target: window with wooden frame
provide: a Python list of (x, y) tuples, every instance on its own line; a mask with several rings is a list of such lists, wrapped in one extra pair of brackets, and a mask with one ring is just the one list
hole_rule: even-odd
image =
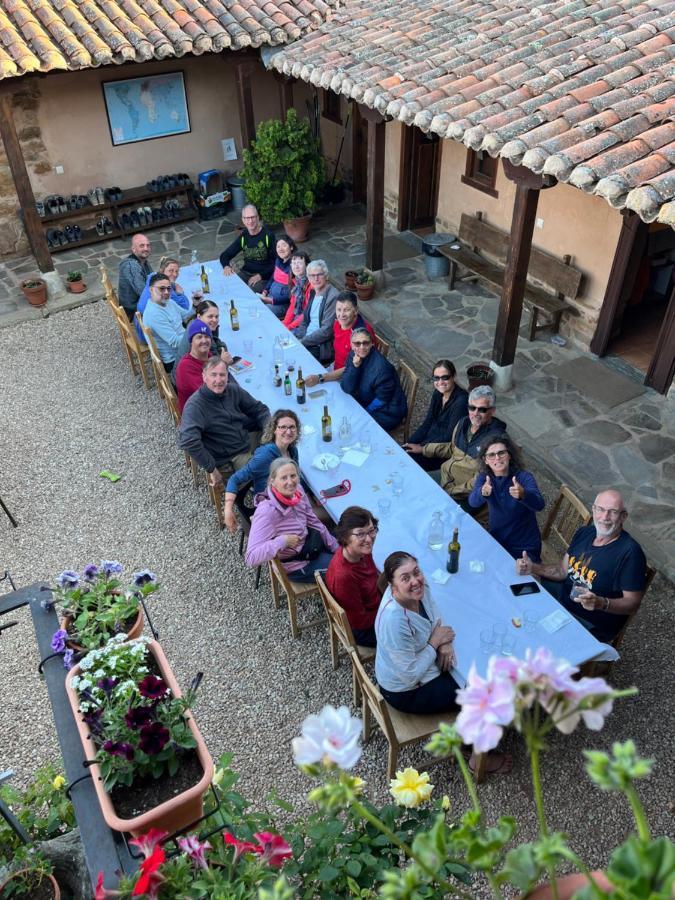
[(497, 198), (496, 183), (498, 164), (498, 159), (491, 157), (487, 152), (469, 149), (467, 152), (465, 173), (461, 178), (462, 183), (466, 184), (492, 196)]
[(340, 125), (342, 124), (341, 111), (341, 100), (340, 95), (329, 90), (322, 90), (322, 117), (332, 121)]

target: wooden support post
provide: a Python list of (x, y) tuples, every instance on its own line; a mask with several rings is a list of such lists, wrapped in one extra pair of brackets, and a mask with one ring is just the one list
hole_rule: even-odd
[(520, 323), (539, 194), (540, 189), (551, 186), (547, 180), (522, 167), (513, 166), (508, 160), (503, 160), (505, 176), (516, 183), (516, 195), (514, 203), (509, 246), (494, 340), (492, 360), (495, 365), (501, 367), (511, 366), (514, 361)]
[(366, 231), (366, 266), (373, 271), (380, 271), (383, 267), (384, 210), (385, 129), (387, 124), (377, 111), (361, 106), (360, 110), (362, 117), (368, 121), (367, 172), (367, 208)]
[(293, 85), (296, 79), (290, 79), (278, 71), (273, 71), (273, 76), (278, 83), (279, 93), (280, 112), (282, 121), (286, 121), (288, 110), (293, 107)]
[(237, 99), (243, 147), (248, 149), (255, 138), (255, 123), (250, 78), (255, 64), (248, 58), (235, 61), (235, 80), (237, 91)]
[(41, 219), (36, 210), (35, 199), (17, 134), (13, 116), (11, 91), (3, 90), (0, 94), (0, 133), (22, 212), (27, 237), (37, 264), (42, 273), (54, 271), (54, 266), (43, 228)]

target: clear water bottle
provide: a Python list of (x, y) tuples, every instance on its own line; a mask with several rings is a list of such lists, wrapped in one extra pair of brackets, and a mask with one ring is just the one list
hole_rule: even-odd
[(193, 249), (191, 253), (190, 261), (190, 265), (194, 265), (198, 263), (198, 257), (196, 249)]
[(342, 418), (338, 433), (340, 445), (340, 449), (344, 452), (348, 449), (351, 443), (352, 433), (350, 422), (346, 416)]
[(278, 335), (274, 340), (273, 349), (273, 363), (279, 366), (282, 370), (284, 361), (284, 353), (283, 348), (281, 343), (281, 339)]
[(428, 541), (428, 547), (435, 552), (442, 549), (444, 545), (444, 528), (442, 518), (442, 513), (436, 510), (432, 515), (432, 520), (429, 528)]

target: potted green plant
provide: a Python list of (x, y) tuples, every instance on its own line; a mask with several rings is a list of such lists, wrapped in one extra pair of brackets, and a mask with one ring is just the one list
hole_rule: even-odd
[(95, 748), (94, 762), (90, 769), (104, 819), (111, 829), (137, 836), (151, 828), (172, 832), (185, 828), (203, 815), (203, 799), (213, 775), (213, 765), (207, 749), (189, 711), (201, 676), (197, 676), (190, 690), (183, 696), (160, 645), (144, 638), (126, 642), (123, 635), (116, 635), (103, 648), (91, 651), (71, 672), (66, 681), (66, 689), (83, 746), (89, 757)]
[(53, 593), (62, 615), (59, 629), (52, 639), (52, 647), (55, 652), (65, 652), (67, 647), (74, 651), (90, 650), (103, 646), (111, 636), (123, 632), (130, 640), (141, 635), (143, 627), (143, 613), (141, 600), (160, 589), (155, 574), (146, 569), (131, 574), (132, 584), (125, 586), (120, 578), (123, 568), (119, 562), (112, 560), (102, 560), (99, 566), (91, 562), (79, 573), (73, 570), (65, 570), (58, 575)]
[(10, 900), (10, 898), (26, 898), (26, 900), (60, 900), (61, 896), (60, 888), (52, 873), (52, 868), (49, 862), (37, 853), (31, 853), (30, 859), (22, 857), (21, 868), (12, 872), (0, 883), (0, 897), (4, 900)]
[(75, 270), (68, 272), (66, 279), (67, 285), (67, 289), (72, 293), (80, 293), (86, 291), (86, 284), (84, 283), (82, 274), (80, 271)]
[(33, 278), (22, 281), (20, 284), (21, 289), (30, 305), (38, 307), (44, 306), (47, 301), (47, 286), (44, 280), (40, 278)]
[(355, 279), (355, 285), (359, 300), (366, 301), (372, 298), (375, 286), (373, 273), (365, 267), (357, 271)]
[(282, 222), (286, 233), (298, 243), (307, 240), (309, 223), (322, 191), (324, 176), (324, 167), (317, 140), (312, 134), (309, 122), (299, 118), (295, 109), (290, 108), (285, 121), (271, 120), (260, 124), (250, 148), (243, 151), (244, 163), (241, 175), (249, 202), (256, 206), (262, 218), (272, 224)]

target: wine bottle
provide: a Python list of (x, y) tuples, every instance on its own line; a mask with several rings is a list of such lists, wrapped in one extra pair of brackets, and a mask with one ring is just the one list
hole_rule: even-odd
[(298, 404), (304, 404), (306, 401), (306, 385), (303, 376), (301, 367), (299, 367), (298, 372), (298, 376), (296, 382), (296, 397)]
[(232, 298), (230, 301), (230, 312), (231, 326), (233, 331), (238, 331), (240, 326), (239, 325), (239, 319), (238, 312), (235, 306), (234, 300)]
[(275, 364), (274, 369), (275, 369), (273, 381), (273, 385), (276, 387), (280, 387), (282, 384), (282, 378), (279, 370), (279, 366)]
[(451, 541), (448, 546), (448, 556), (446, 568), (450, 574), (456, 574), (459, 569), (459, 561), (461, 545), (458, 540), (458, 528), (453, 529), (453, 536)]
[(292, 395), (292, 386), (289, 372), (290, 371), (286, 370), (283, 384), (284, 388), (284, 393), (287, 397)]
[(208, 275), (205, 269), (204, 265), (201, 265), (201, 273), (200, 275), (203, 293), (206, 294), (210, 293), (210, 289)]
[(322, 440), (329, 443), (332, 439), (332, 421), (328, 411), (328, 405), (324, 406), (324, 411), (321, 420)]

